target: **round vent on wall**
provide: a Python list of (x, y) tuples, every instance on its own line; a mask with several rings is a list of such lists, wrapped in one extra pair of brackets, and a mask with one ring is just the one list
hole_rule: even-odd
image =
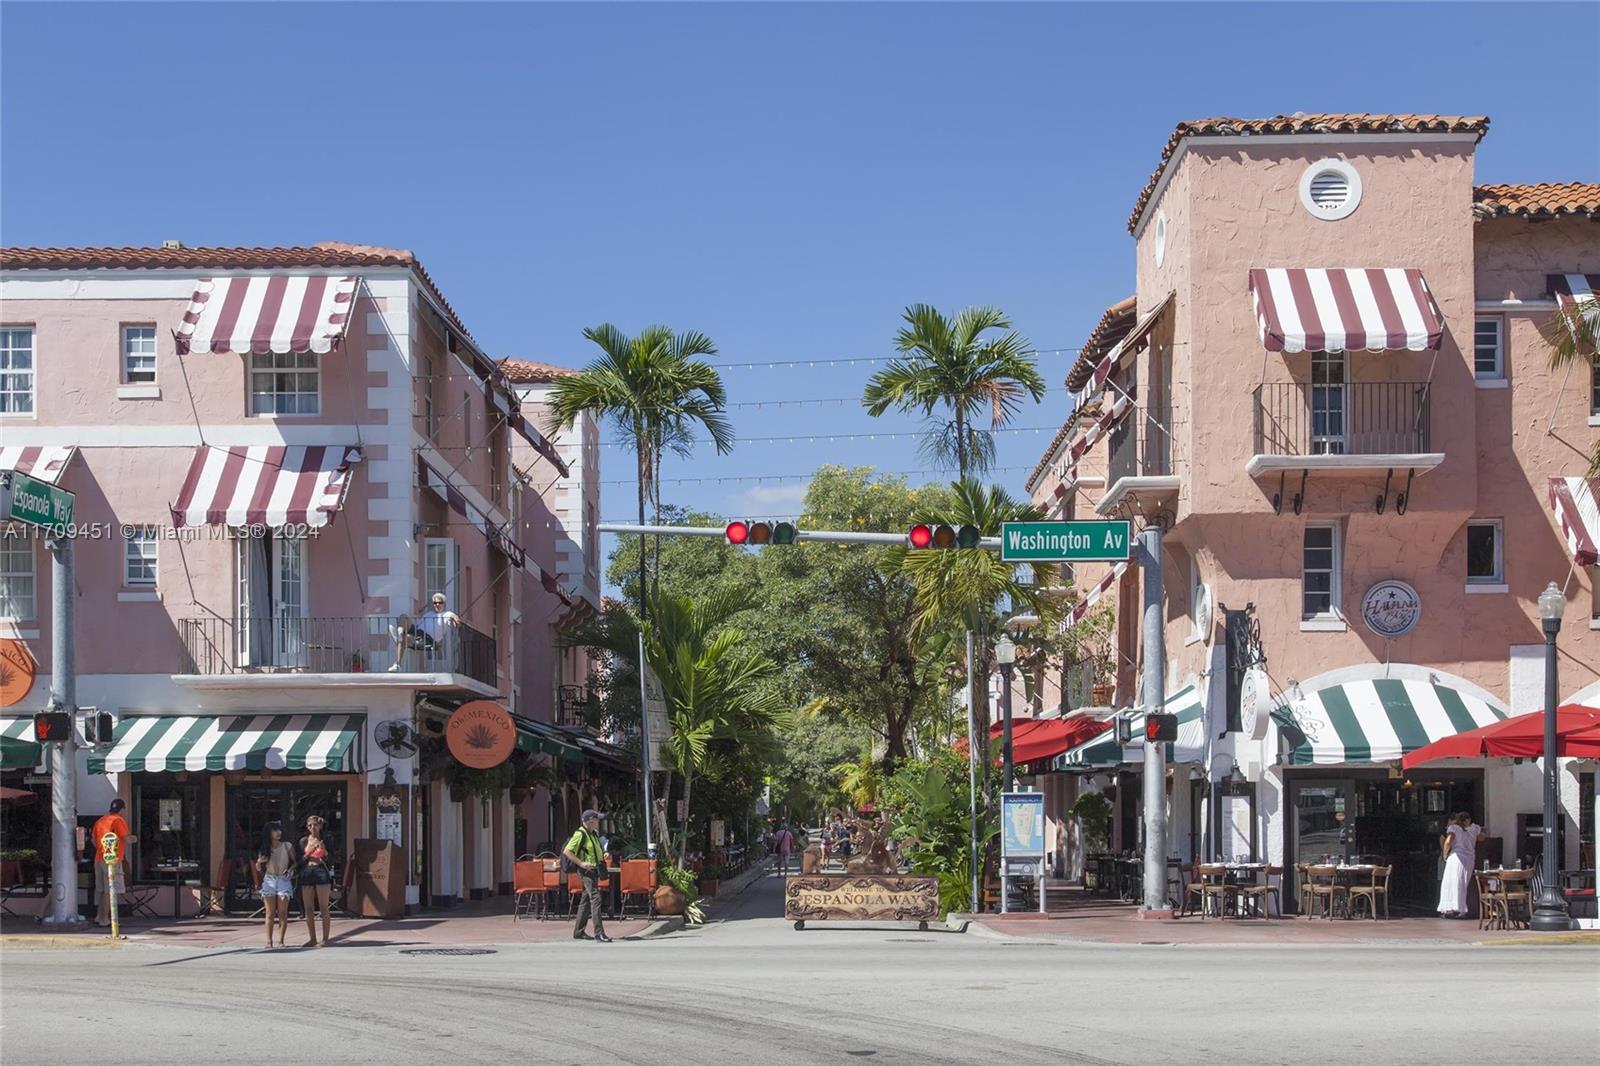
[(1167, 231), (1167, 224), (1164, 213), (1158, 213), (1155, 224), (1155, 229), (1153, 241), (1153, 251), (1155, 263), (1158, 268), (1163, 264)]
[(1307, 169), (1300, 182), (1300, 198), (1305, 209), (1315, 217), (1325, 220), (1338, 220), (1349, 216), (1359, 204), (1362, 194), (1360, 175), (1345, 161), (1331, 158), (1318, 161)]

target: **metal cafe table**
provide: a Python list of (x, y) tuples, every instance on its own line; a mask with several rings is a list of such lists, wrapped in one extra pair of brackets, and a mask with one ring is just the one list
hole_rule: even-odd
[[(193, 859), (176, 858), (171, 860), (153, 863), (153, 870), (160, 874), (172, 874), (174, 887), (173, 920), (181, 919), (181, 900), (184, 874), (188, 871), (198, 871), (200, 867), (198, 861)], [(152, 911), (149, 917), (156, 917)]]

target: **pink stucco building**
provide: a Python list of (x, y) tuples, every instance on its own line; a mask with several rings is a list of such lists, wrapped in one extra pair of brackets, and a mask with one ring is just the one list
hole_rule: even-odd
[[(403, 851), (407, 906), (443, 904), (509, 890), (513, 860), (566, 830), (566, 809), (607, 773), (632, 777), (620, 754), (561, 733), (557, 631), (598, 604), (597, 581), (560, 546), (592, 543), (596, 474), (590, 426), (570, 440), (546, 438), (502, 363), (486, 356), (418, 259), (408, 251), (333, 243), (300, 248), (187, 248), (173, 241), (160, 248), (10, 248), (0, 252), (0, 468), (34, 473), (76, 494), (77, 702), (117, 716), (115, 742), (80, 754), (80, 814), (94, 816), (119, 794), (141, 839), (133, 858), (137, 881), (159, 885), (158, 911), (191, 910), (207, 885), (247, 902), (253, 853), (263, 821), (324, 814), (340, 855), (359, 838), (391, 838)], [(439, 739), (454, 708), (471, 699), (492, 699), (518, 715), (518, 746), (561, 769), (553, 785), (476, 795), (452, 787)], [(52, 625), (50, 551), (20, 526), (0, 538), (0, 636), (32, 657), (39, 677), (0, 726), (9, 739), (48, 701)], [(48, 777), (7, 757), (8, 781), (45, 788)], [(443, 626), (424, 617), (437, 594), (460, 623)]]
[[(1543, 331), (1560, 328), (1555, 312), (1600, 286), (1600, 185), (1474, 185), (1474, 150), (1489, 130), (1487, 118), (1425, 115), (1299, 115), (1266, 120), (1208, 119), (1179, 124), (1128, 220), (1134, 242), (1133, 297), (1111, 307), (1066, 377), (1078, 405), (1026, 485), (1033, 499), (1061, 517), (1124, 517), (1165, 527), (1166, 691), (1183, 724), (1168, 794), (1172, 853), (1198, 854), (1213, 837), (1219, 850), (1285, 862), (1340, 848), (1339, 828), (1354, 827), (1354, 847), (1395, 858), (1398, 895), (1423, 903), (1433, 888), (1434, 831), (1445, 813), (1466, 808), (1501, 842), (1506, 860), (1531, 853), (1540, 811), (1538, 770), (1494, 761), (1399, 772), (1399, 755), (1445, 733), (1543, 707), (1543, 639), (1535, 599), (1553, 580), (1568, 602), (1558, 643), (1562, 700), (1600, 704), (1600, 592), (1579, 524), (1594, 523), (1594, 486), (1581, 478), (1600, 429), (1600, 381), (1590, 367), (1552, 372)], [(1113, 684), (1115, 707), (1140, 708), (1139, 568), (1079, 568), (1080, 590), (1114, 573), (1104, 600), (1118, 610)], [(1061, 764), (1081, 775), (1052, 786), (1062, 792), (1121, 784), (1113, 846), (1133, 846), (1137, 775), (1112, 751), (1066, 753)], [(1593, 766), (1561, 767), (1566, 864), (1593, 860)], [(1085, 689), (1067, 668), (1050, 680), (1070, 711)], [(1552, 510), (1552, 479), (1561, 479), (1568, 503)]]

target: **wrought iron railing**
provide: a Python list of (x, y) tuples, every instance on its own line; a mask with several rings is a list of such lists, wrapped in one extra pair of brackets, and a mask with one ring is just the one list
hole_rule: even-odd
[(370, 616), (337, 618), (278, 616), (199, 617), (178, 620), (184, 651), (181, 673), (192, 675), (251, 673), (356, 673), (390, 671), (463, 674), (486, 685), (497, 685), (497, 652), (495, 639), (464, 623), (439, 625), (409, 616)]
[(1172, 474), (1172, 443), (1170, 433), (1170, 419), (1162, 420), (1140, 408), (1129, 412), (1111, 433), (1109, 459), (1109, 485), (1115, 485), (1121, 478), (1133, 476), (1161, 476)]
[(557, 724), (570, 727), (589, 728), (590, 723), (586, 720), (586, 713), (590, 706), (590, 691), (586, 686), (567, 685), (559, 687), (557, 706)]
[(1274, 383), (1257, 386), (1254, 396), (1254, 454), (1274, 456), (1412, 454), (1430, 451), (1430, 385), (1425, 382), (1370, 382), (1339, 385), (1314, 385), (1307, 383)]

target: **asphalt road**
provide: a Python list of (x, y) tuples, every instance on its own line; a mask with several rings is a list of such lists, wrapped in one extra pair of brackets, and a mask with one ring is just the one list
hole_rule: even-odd
[(139, 944), (123, 950), (6, 950), (0, 960), (0, 1060), (8, 1066), (63, 1063), (736, 1063), (740, 1062), (1021, 1063), (1457, 1063), (1537, 1056), (1544, 1061), (1590, 1061), (1600, 1036), (1600, 952), (1590, 946), (1541, 947), (1403, 946), (1226, 948), (1067, 945), (898, 928), (813, 926), (800, 933), (780, 921), (777, 882), (770, 877), (728, 902), (711, 926), (649, 941), (508, 946), (477, 956), (408, 956), (385, 946), (267, 953), (250, 947), (201, 953)]

